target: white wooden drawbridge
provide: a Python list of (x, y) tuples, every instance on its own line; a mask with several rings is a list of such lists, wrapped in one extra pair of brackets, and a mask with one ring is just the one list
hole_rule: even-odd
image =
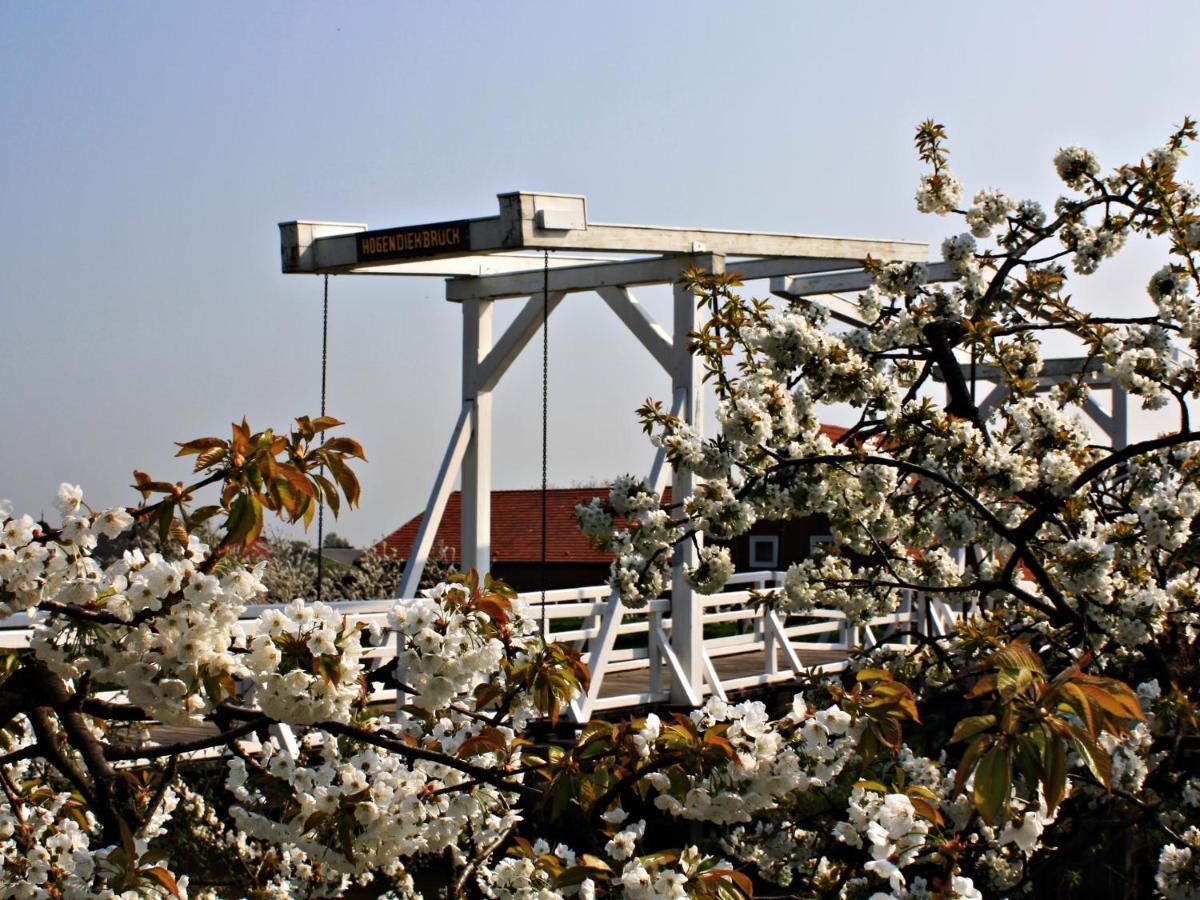
[[(462, 404), (396, 596), (414, 597), (454, 482), (461, 477), (462, 505), (461, 560), (464, 568), (489, 569), (491, 556), (492, 396), (505, 372), (569, 294), (597, 292), (670, 378), (672, 411), (700, 432), (704, 424), (700, 362), (688, 349), (688, 334), (701, 326), (696, 299), (679, 277), (692, 266), (716, 273), (735, 270), (745, 282), (768, 282), (772, 294), (825, 306), (836, 319), (857, 325), (857, 307), (850, 297), (871, 284), (864, 260), (925, 262), (927, 281), (948, 281), (953, 275), (944, 263), (928, 263), (929, 249), (925, 243), (822, 237), (761, 232), (590, 223), (583, 196), (523, 191), (498, 195), (498, 216), (369, 230), (365, 224), (295, 221), (280, 223), (283, 272), (303, 274), (444, 276), (446, 300), (462, 305)], [(683, 566), (694, 563), (698, 547), (689, 542), (676, 548), (670, 596), (631, 613), (603, 586), (545, 593), (548, 634), (578, 643), (592, 670), (592, 690), (571, 712), (579, 720), (604, 707), (663, 701), (696, 705), (708, 694), (789, 678), (806, 665), (800, 655), (816, 648), (848, 650), (909, 628), (936, 635), (951, 627), (954, 611), (940, 602), (913, 596), (898, 613), (861, 630), (849, 629), (838, 611), (817, 611), (806, 624), (792, 626), (748, 606), (748, 589), (774, 587), (781, 573), (750, 573), (737, 577), (725, 594), (696, 597), (683, 577)], [(649, 285), (671, 285), (674, 316), (669, 328), (653, 321), (632, 291)], [(660, 494), (669, 482), (675, 498), (693, 494), (693, 475), (667, 467), (661, 449), (649, 469), (649, 482)], [(762, 672), (722, 680), (713, 661), (722, 654), (755, 651), (763, 653)], [(1115, 442), (1124, 442), (1124, 395), (1113, 388), (1111, 413), (1087, 409)], [(647, 669), (646, 689), (624, 694), (603, 690), (607, 675), (638, 667)], [(493, 310), (500, 300), (523, 304), (503, 334), (493, 334)], [(737, 634), (705, 641), (704, 626), (736, 621)], [(645, 635), (639, 647), (616, 649), (618, 636)], [(552, 623), (583, 618), (584, 624), (561, 631)], [(822, 643), (812, 642), (825, 631), (835, 635)], [(777, 648), (787, 665), (779, 669)], [(372, 614), (369, 600), (360, 612)]]
[[(834, 294), (866, 288), (865, 259), (927, 261), (929, 252), (925, 243), (820, 237), (777, 233), (599, 224), (588, 220), (583, 196), (534, 192), (501, 193), (498, 216), (380, 229), (361, 224), (297, 221), (280, 224), (284, 273), (445, 276), (445, 299), (461, 304), (463, 315), (462, 404), (397, 595), (414, 596), (449, 495), (462, 477), (462, 566), (486, 571), (490, 563), (490, 501), (492, 482), (492, 395), (504, 373), (569, 294), (597, 292), (671, 379), (672, 412), (699, 429), (703, 424), (700, 362), (688, 350), (688, 334), (701, 326), (695, 296), (678, 280), (692, 266), (713, 272), (736, 271), (744, 281), (769, 281), (774, 292), (826, 302), (841, 317), (853, 311)], [(690, 544), (676, 548), (671, 595), (634, 617), (603, 587), (546, 594), (554, 618), (580, 618), (594, 624), (571, 637), (586, 644), (595, 687), (574, 714), (586, 717), (599, 701), (606, 673), (634, 661), (614, 649), (618, 635), (639, 631), (647, 636), (642, 658), (652, 678), (641, 699), (698, 704), (705, 694), (724, 691), (703, 636), (706, 617), (743, 615), (729, 607), (746, 596), (717, 601), (695, 597), (682, 575), (684, 565), (695, 562), (696, 548)], [(777, 641), (790, 665), (800, 666), (779, 621), (769, 615), (736, 637), (745, 650)], [(668, 328), (653, 321), (632, 291), (648, 284), (673, 286), (673, 320)], [(668, 469), (661, 450), (649, 470), (649, 481), (660, 493), (670, 482), (675, 498), (693, 493), (693, 475)], [(493, 306), (506, 299), (524, 304), (503, 334), (493, 335)], [(658, 684), (659, 658), (669, 664), (670, 688)], [(941, 266), (933, 266), (930, 277), (947, 277)], [(767, 680), (792, 673), (762, 672)]]

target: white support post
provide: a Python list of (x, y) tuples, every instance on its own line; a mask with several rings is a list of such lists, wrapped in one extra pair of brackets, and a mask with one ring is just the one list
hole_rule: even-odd
[(492, 346), (493, 301), (489, 299), (469, 299), (462, 302), (463, 325), (463, 399), (471, 403), (471, 420), (470, 437), (463, 460), (461, 484), (461, 557), (464, 570), (475, 569), (482, 573), (490, 569), (491, 543), (490, 527), (492, 424), (492, 394), (481, 385), (480, 366)]
[(662, 669), (664, 662), (663, 652), (657, 636), (662, 633), (663, 628), (661, 612), (652, 612), (648, 615), (647, 628), (647, 650), (649, 670), (649, 691), (656, 694), (662, 690)]
[(755, 637), (763, 641), (764, 663), (764, 673), (768, 675), (775, 675), (778, 671), (777, 650), (774, 631), (769, 627), (768, 617), (770, 612), (768, 607), (764, 606), (755, 622)]
[[(702, 694), (705, 679), (703, 641), (703, 607), (695, 602), (692, 589), (684, 577), (684, 566), (698, 563), (698, 541), (688, 539), (674, 549), (671, 603), (671, 648), (678, 663), (680, 676), (672, 680), (671, 702), (679, 704), (689, 703)], [(701, 323), (695, 295), (685, 284), (674, 284), (673, 348), (674, 362), (672, 377), (673, 393), (684, 391), (684, 418), (699, 436), (703, 436), (703, 371), (701, 362), (689, 349), (689, 334), (699, 328)], [(680, 503), (693, 493), (695, 485), (694, 473), (676, 468), (672, 473), (672, 503)], [(715, 254), (693, 256), (693, 264), (715, 274), (724, 272), (724, 256)]]

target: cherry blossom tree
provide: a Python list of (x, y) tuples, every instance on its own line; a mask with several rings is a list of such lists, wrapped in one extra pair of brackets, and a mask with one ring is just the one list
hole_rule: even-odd
[[(612, 585), (633, 608), (667, 588), (673, 547), (686, 540), (735, 538), (757, 521), (823, 514), (834, 540), (756, 600), (791, 618), (832, 606), (856, 624), (892, 612), (911, 591), (963, 611), (950, 634), (914, 633), (912, 650), (858, 649), (844, 674), (805, 677), (786, 700), (723, 702), (552, 731), (564, 704), (587, 685), (587, 671), (571, 648), (543, 643), (534, 615), (507, 586), (468, 572), (391, 608), (388, 626), (400, 638), (395, 667), (372, 668), (364, 653), (382, 638), (328, 605), (298, 599), (239, 624), (243, 610), (263, 597), (262, 566), (239, 557), (273, 512), (292, 522), (357, 501), (356, 442), (323, 435), (341, 422), (300, 418), (287, 434), (235, 425), (230, 438), (183, 443), (198, 479), (185, 487), (134, 473), (141, 505), (96, 511), (73, 484), (59, 488), (55, 525), (0, 509), (0, 615), (33, 619), (32, 646), (7, 651), (0, 677), (0, 884), (5, 895), (30, 897), (315, 896), (664, 897), (966, 898), (1035, 895), (1071, 882), (1095, 895), (1200, 897), (1200, 749), (1196, 647), (1199, 484), (1190, 404), (1198, 392), (1200, 197), (1177, 173), (1196, 128), (1188, 122), (1137, 163), (1105, 171), (1091, 152), (1069, 146), (1053, 162), (1068, 191), (1049, 208), (987, 188), (966, 204), (939, 125), (918, 128), (919, 210), (964, 221), (941, 248), (955, 278), (931, 285), (922, 265), (871, 262), (874, 284), (858, 299), (865, 325), (834, 332), (819, 307), (741, 299), (735, 275), (688, 274), (710, 314), (692, 341), (718, 391), (723, 433), (705, 440), (651, 402), (640, 413), (654, 441), (704, 481), (671, 509), (637, 479), (619, 479), (608, 497), (577, 510), (583, 530), (615, 551)], [(1091, 275), (1132, 236), (1156, 237), (1167, 258), (1148, 278), (1145, 314), (1094, 316), (1072, 304), (1069, 278)], [(1090, 369), (1103, 371), (1150, 409), (1170, 409), (1176, 428), (1118, 449), (1099, 444), (1079, 419)], [(1037, 390), (1047, 336), (1074, 341), (1090, 364), (1048, 396)], [(733, 571), (729, 552), (710, 542), (687, 575), (699, 592), (719, 591)], [(1000, 371), (1008, 396), (985, 411), (971, 392), (971, 361)], [(856, 423), (837, 441), (820, 432), (819, 411), (832, 403), (855, 409)], [(406, 705), (386, 711), (367, 702), (375, 687), (399, 690)], [(202, 738), (173, 739), (179, 725), (204, 730)]]

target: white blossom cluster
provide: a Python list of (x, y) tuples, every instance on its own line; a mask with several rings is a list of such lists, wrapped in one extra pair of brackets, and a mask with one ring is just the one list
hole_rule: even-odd
[[(359, 881), (377, 872), (398, 880), (407, 878), (405, 862), (417, 856), (459, 851), (460, 839), (486, 846), (518, 820), (511, 808), (511, 797), (488, 785), (470, 785), (464, 773), (434, 761), (405, 762), (401, 756), (362, 743), (347, 750), (334, 735), (315, 730), (305, 737), (305, 756), (300, 762), (268, 745), (260, 762), (266, 774), (253, 777), (241, 759), (231, 759), (226, 785), (239, 804), (230, 811), (240, 833), (269, 844), (296, 847), (311, 861)], [(472, 729), (444, 722), (434, 728), (434, 734), (444, 736), (444, 749), (453, 753)], [(277, 797), (281, 789), (292, 799), (280, 809)]]
[(702, 594), (711, 594), (719, 592), (726, 584), (735, 570), (729, 548), (712, 545), (706, 545), (700, 549), (699, 562), (695, 565), (685, 565), (685, 577), (694, 590)]
[(585, 878), (577, 885), (556, 887), (551, 866), (561, 869), (575, 866), (580, 858), (576, 851), (561, 842), (552, 849), (546, 840), (538, 839), (532, 846), (533, 856), (508, 856), (491, 865), (481, 865), (477, 881), (485, 895), (496, 900), (564, 900), (569, 897), (594, 900), (597, 894), (634, 900), (664, 900), (694, 896), (703, 890), (698, 882), (698, 876), (707, 871), (730, 869), (726, 861), (705, 856), (696, 846), (686, 846), (676, 855), (653, 854), (635, 855), (645, 831), (645, 822), (639, 822), (618, 832), (605, 848), (605, 863), (614, 872), (609, 883), (600, 886), (594, 878)]
[[(54, 502), (62, 517), (60, 530), (51, 538), (43, 538), (43, 528), (28, 515), (14, 516), (8, 501), (0, 501), (0, 616), (30, 609), (43, 601), (79, 604), (105, 600), (110, 594), (117, 597), (113, 607), (123, 609), (123, 599), (91, 556), (100, 534), (113, 539), (132, 526), (133, 518), (124, 508), (116, 507), (95, 514), (84, 502), (81, 488), (64, 482), (59, 486)], [(120, 572), (110, 577), (119, 580)]]
[(919, 212), (943, 215), (951, 212), (957, 207), (964, 193), (963, 184), (951, 173), (945, 171), (937, 175), (930, 174), (922, 177), (915, 199)]
[[(452, 700), (468, 697), (477, 686), (501, 677), (501, 662), (509, 651), (515, 656), (529, 653), (540, 646), (535, 619), (524, 600), (514, 600), (508, 631), (509, 647), (488, 628), (492, 621), (485, 611), (464, 609), (465, 587), (454, 584), (439, 584), (414, 600), (399, 600), (388, 614), (389, 625), (398, 634), (400, 641), (395, 664), (401, 681), (415, 692), (409, 702), (430, 712), (444, 710)], [(522, 707), (517, 714), (527, 715), (530, 709)]]
[[(30, 759), (21, 759), (6, 768), (8, 790), (19, 784), (29, 788), (21, 799), (13, 803), (13, 794), (6, 792), (5, 802), (0, 805), (0, 896), (38, 900), (101, 898), (108, 900), (135, 900), (156, 894), (152, 884), (144, 884), (135, 889), (118, 889), (123, 873), (113, 856), (116, 846), (103, 846), (99, 838), (99, 825), (93, 813), (72, 792), (55, 789), (42, 767)], [(139, 860), (146, 855), (149, 840), (163, 833), (178, 799), (168, 787), (157, 809), (133, 844)], [(35, 739), (28, 719), (20, 717), (6, 729), (9, 752), (31, 746)], [(177, 879), (178, 896), (186, 900), (189, 896), (187, 876)]]
[(1200, 828), (1192, 826), (1182, 835), (1183, 843), (1167, 843), (1160, 851), (1155, 879), (1155, 883), (1162, 896), (1171, 900), (1195, 900), (1200, 897)]
[(257, 622), (257, 632), (249, 641), (249, 653), (243, 657), (245, 675), (253, 685), (252, 696), (264, 713), (280, 722), (297, 725), (308, 725), (326, 721), (350, 721), (353, 704), (363, 696), (361, 631), (347, 622), (345, 617), (323, 603), (310, 603), (297, 599), (287, 606), (265, 610)]
[[(701, 778), (693, 778), (682, 800), (670, 791), (670, 778), (653, 771), (645, 779), (659, 792), (654, 801), (656, 808), (678, 817), (724, 824), (750, 822), (756, 813), (774, 807), (784, 795), (829, 787), (843, 768), (852, 762), (864, 725), (836, 706), (814, 711), (808, 709), (802, 697), (798, 695), (788, 716), (780, 723), (772, 722), (763, 703), (755, 700), (733, 705), (714, 697), (690, 715), (698, 727), (704, 729), (727, 723), (726, 738), (734, 745), (736, 761)], [(646, 723), (650, 733), (643, 736), (648, 743), (656, 739), (657, 721), (652, 719)]]
[(615, 481), (610, 491), (608, 503), (615, 514), (627, 520), (628, 527), (610, 538), (614, 559), (611, 569), (610, 585), (630, 608), (637, 608), (660, 595), (670, 582), (673, 546), (684, 537), (685, 532), (666, 509), (661, 508), (659, 495), (642, 482), (627, 475)]
[(928, 821), (918, 817), (910, 798), (904, 794), (881, 795), (856, 786), (852, 791), (847, 805), (848, 819), (838, 824), (834, 830), (838, 839), (856, 848), (869, 849), (871, 860), (863, 865), (863, 871), (886, 881), (893, 892), (901, 891), (905, 883), (904, 868), (914, 862), (925, 848), (930, 826)]
[(82, 897), (93, 896), (93, 879), (96, 874), (97, 848), (91, 846), (91, 834), (98, 826), (87, 811), (81, 813), (85, 818), (84, 826), (67, 811), (79, 803), (66, 792), (48, 792), (49, 796), (37, 803), (25, 803), (17, 810), (6, 804), (0, 811), (0, 889), (5, 896), (34, 898), (44, 900), (57, 896)]

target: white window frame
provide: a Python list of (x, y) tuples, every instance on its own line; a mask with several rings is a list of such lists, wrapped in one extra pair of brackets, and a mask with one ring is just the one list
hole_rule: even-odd
[[(756, 570), (775, 570), (779, 564), (780, 541), (778, 535), (749, 535), (749, 553), (748, 568)], [(756, 549), (765, 545), (771, 548), (771, 558), (769, 562), (760, 562), (757, 558)]]

